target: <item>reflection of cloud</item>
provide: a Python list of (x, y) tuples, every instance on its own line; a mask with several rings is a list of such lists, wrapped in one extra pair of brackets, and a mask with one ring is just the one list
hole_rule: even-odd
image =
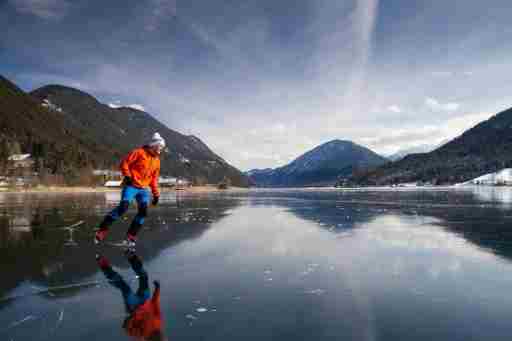
[[(433, 252), (447, 256), (458, 257), (462, 257), (468, 259), (491, 259), (495, 257), (494, 255), (477, 248), (470, 242), (454, 233), (447, 231), (433, 223), (426, 225), (416, 226), (405, 219), (398, 216), (379, 216), (376, 220), (368, 224), (368, 228), (356, 230), (356, 234), (365, 239), (373, 243), (377, 243), (387, 248), (391, 247), (395, 249), (399, 248), (415, 252)], [(448, 261), (445, 265), (449, 265)]]
[[(333, 234), (319, 227), (313, 223), (299, 218), (282, 207), (268, 206), (262, 207), (252, 206), (238, 208), (206, 232), (198, 242), (190, 250), (191, 256), (200, 258), (218, 249), (226, 250), (226, 258), (228, 262), (236, 264), (240, 262), (246, 269), (254, 264), (267, 261), (272, 262), (272, 273), (280, 273), (282, 269), (278, 260), (283, 259), (282, 263), (293, 264), (287, 262), (303, 262), (304, 268), (298, 268), (294, 278), (303, 278), (325, 270), (329, 264), (329, 271), (338, 271), (339, 277), (335, 287), (329, 287), (328, 283), (320, 289), (307, 288), (307, 293), (320, 295), (325, 292), (333, 293), (346, 286), (348, 290), (344, 291), (343, 299), (345, 304), (355, 308), (350, 317), (357, 323), (362, 325), (357, 328), (358, 339), (365, 340), (375, 340), (375, 328), (373, 314), (368, 298), (363, 289), (357, 268), (361, 261), (353, 262), (359, 257), (358, 247), (351, 245), (351, 238), (339, 239)], [(273, 276), (273, 279), (282, 278), (282, 276)], [(264, 223), (260, 220), (265, 217)]]

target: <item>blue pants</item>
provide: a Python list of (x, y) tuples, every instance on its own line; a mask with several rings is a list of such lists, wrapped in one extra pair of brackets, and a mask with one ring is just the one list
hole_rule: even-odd
[(147, 215), (147, 210), (150, 198), (150, 195), (148, 190), (144, 188), (140, 188), (132, 186), (124, 186), (121, 195), (121, 200), (118, 206), (105, 217), (100, 227), (102, 229), (108, 229), (112, 224), (114, 222), (124, 215), (128, 209), (131, 202), (135, 199), (138, 206), (138, 211), (132, 222), (128, 233), (135, 236), (140, 229)]
[(148, 282), (148, 275), (137, 256), (135, 256), (128, 259), (135, 273), (138, 277), (139, 285), (138, 290), (134, 293), (131, 288), (119, 273), (115, 271), (110, 267), (101, 269), (105, 276), (109, 281), (110, 284), (121, 291), (125, 307), (128, 313), (135, 311), (137, 307), (141, 305), (149, 299), (151, 295)]

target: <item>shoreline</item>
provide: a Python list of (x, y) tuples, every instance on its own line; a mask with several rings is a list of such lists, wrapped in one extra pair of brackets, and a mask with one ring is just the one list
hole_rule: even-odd
[[(78, 186), (74, 187), (64, 186), (39, 186), (31, 188), (0, 188), (0, 193), (95, 193), (118, 192), (122, 189), (119, 187), (112, 188), (106, 187), (96, 187)], [(249, 188), (239, 187), (230, 187), (227, 189), (219, 189), (214, 185), (206, 185), (202, 186), (193, 186), (177, 190), (173, 188), (164, 187), (159, 189), (162, 193), (167, 192), (182, 192), (199, 193), (222, 192), (246, 190)]]

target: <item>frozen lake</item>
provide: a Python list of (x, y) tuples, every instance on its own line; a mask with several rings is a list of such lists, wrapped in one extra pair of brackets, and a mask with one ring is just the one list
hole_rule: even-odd
[[(512, 190), (507, 188), (424, 190), (261, 190), (205, 194), (163, 193), (160, 207), (150, 208), (145, 230), (141, 230), (138, 253), (150, 278), (161, 282), (161, 304), (165, 333), (169, 340), (451, 340), (509, 340), (512, 333)], [(77, 194), (0, 194), (0, 340), (130, 340), (121, 326), (126, 316), (120, 291), (110, 285), (96, 264), (95, 253), (102, 253), (135, 290), (138, 282), (120, 248), (106, 245), (95, 247), (92, 242), (93, 230), (104, 215), (116, 205), (119, 197), (117, 193)], [(125, 221), (116, 222), (108, 239), (111, 243), (120, 241), (136, 211), (132, 206)]]

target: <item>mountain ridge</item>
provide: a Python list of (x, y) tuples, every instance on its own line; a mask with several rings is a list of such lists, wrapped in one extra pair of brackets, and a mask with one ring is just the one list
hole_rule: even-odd
[[(226, 177), (235, 185), (247, 186), (248, 181), (242, 173), (215, 153), (202, 141), (198, 137), (184, 135), (168, 127), (146, 112), (130, 107), (124, 107), (114, 108), (102, 103), (88, 93), (69, 87), (58, 85), (50, 85), (36, 89), (30, 94), (40, 100), (48, 100), (61, 108), (76, 121), (89, 130), (89, 136), (105, 145), (113, 145), (123, 154), (136, 147), (146, 143), (151, 135), (157, 130), (166, 141), (169, 152), (163, 154), (162, 163), (162, 174), (178, 176), (192, 176), (211, 183), (218, 183)], [(191, 161), (192, 167), (188, 169), (179, 161), (184, 157)]]
[[(113, 109), (102, 103), (93, 96), (81, 90), (66, 86), (53, 84), (36, 89), (30, 93), (26, 93), (8, 79), (0, 75), (0, 158), (5, 164), (8, 155), (13, 151), (8, 149), (11, 144), (19, 144), (23, 152), (31, 153), (35, 158), (45, 159), (45, 166), (53, 174), (72, 174), (83, 168), (116, 168), (122, 156), (131, 149), (146, 143), (154, 132), (158, 131), (166, 140), (170, 150), (162, 155), (162, 174), (189, 177), (199, 183), (217, 183), (227, 178), (233, 185), (246, 186), (249, 180), (238, 170), (212, 151), (205, 143), (195, 136), (182, 134), (169, 128), (146, 112), (126, 107)], [(184, 157), (190, 159), (192, 167), (186, 168), (180, 160)]]
[(288, 164), (274, 169), (256, 169), (246, 172), (252, 181), (259, 186), (281, 187), (292, 186), (319, 186), (334, 185), (339, 176), (348, 176), (356, 169), (372, 167), (388, 161), (386, 159), (367, 148), (346, 140), (335, 139), (322, 144), (306, 152), (298, 157)]
[(427, 182), (435, 184), (451, 184), (468, 181), (483, 174), (495, 172), (501, 169), (512, 167), (512, 108), (499, 112), (499, 113), (467, 130), (454, 139), (429, 153), (409, 155), (399, 161), (384, 165), (364, 174), (359, 174), (352, 178), (353, 182), (360, 185), (385, 185), (410, 182)]

